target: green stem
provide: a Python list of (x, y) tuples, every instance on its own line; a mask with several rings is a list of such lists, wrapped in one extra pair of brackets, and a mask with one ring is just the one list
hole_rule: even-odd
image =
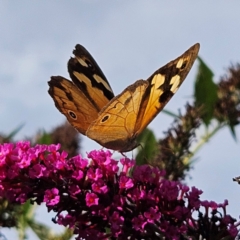
[(179, 118), (178, 119), (180, 118), (179, 115), (176, 114), (172, 112), (165, 109), (163, 109), (162, 112), (164, 112), (166, 114), (175, 118)]
[(189, 153), (189, 157), (188, 160), (190, 160), (201, 148), (208, 140), (209, 142), (209, 139), (215, 135), (219, 130), (225, 126), (227, 125), (224, 123), (222, 124), (220, 124), (214, 128), (211, 132), (206, 134), (207, 135), (202, 136), (201, 139), (193, 151), (192, 150), (190, 155)]

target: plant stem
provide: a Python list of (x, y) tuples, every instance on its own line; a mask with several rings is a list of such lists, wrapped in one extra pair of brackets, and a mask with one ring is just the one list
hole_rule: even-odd
[(202, 136), (200, 140), (194, 150), (189, 154), (188, 161), (189, 162), (192, 157), (200, 150), (203, 145), (221, 129), (225, 126), (226, 126), (226, 123), (222, 123), (221, 125), (221, 123), (217, 125), (210, 133), (208, 132), (207, 131), (206, 135)]
[(178, 118), (179, 119), (180, 118), (179, 115), (176, 114), (172, 112), (165, 109), (164, 109), (161, 111), (168, 115), (173, 117), (174, 118)]

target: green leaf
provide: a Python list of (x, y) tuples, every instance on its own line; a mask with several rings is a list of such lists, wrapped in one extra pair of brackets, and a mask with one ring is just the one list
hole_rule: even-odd
[(30, 200), (25, 203), (26, 204), (21, 205), (21, 209), (22, 209), (21, 213), (18, 217), (17, 232), (18, 230), (18, 238), (19, 240), (23, 240), (27, 238), (27, 234), (26, 232), (29, 226), (29, 219), (33, 218), (34, 213), (37, 206), (35, 205), (31, 205)]
[(32, 222), (30, 219), (29, 222), (29, 227), (31, 227), (32, 231), (37, 235), (40, 240), (70, 240), (73, 235), (73, 234), (72, 230), (68, 229), (65, 229), (63, 233), (54, 233), (52, 229), (46, 225), (38, 222), (33, 219)]
[(136, 158), (136, 164), (138, 165), (149, 164), (156, 154), (157, 152), (157, 142), (154, 132), (147, 128), (138, 136), (137, 141), (140, 145), (138, 148), (138, 152)]
[(235, 130), (235, 125), (234, 125), (230, 123), (228, 125), (231, 133), (234, 140), (237, 141), (237, 138)]
[(195, 92), (194, 96), (195, 96), (196, 105), (199, 106), (202, 111), (202, 117), (203, 121), (207, 127), (209, 125), (212, 118), (213, 118), (214, 108), (218, 97), (217, 94), (217, 86), (213, 81), (213, 77), (214, 75), (212, 71), (200, 57), (198, 57), (199, 63), (198, 73), (195, 82)]
[(42, 133), (41, 133), (39, 138), (37, 142), (39, 144), (51, 144), (52, 143), (51, 136), (50, 134), (45, 132), (46, 131), (42, 131)]
[(9, 135), (5, 138), (9, 139), (10, 142), (14, 136), (23, 128), (24, 124), (20, 124), (18, 127), (11, 132), (9, 133), (11, 134), (7, 134)]

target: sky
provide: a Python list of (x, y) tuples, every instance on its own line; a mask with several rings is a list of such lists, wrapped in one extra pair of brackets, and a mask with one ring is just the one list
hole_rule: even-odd
[[(140, 79), (146, 79), (157, 69), (180, 55), (198, 41), (201, 45), (199, 56), (205, 61), (215, 74), (214, 79), (217, 83), (220, 76), (226, 74), (227, 67), (240, 61), (240, 17), (239, 12), (240, 2), (236, 0), (230, 1), (169, 1), (144, 0), (132, 1), (83, 1), (28, 1), (21, 1), (1, 1), (0, 14), (0, 114), (1, 133), (8, 134), (21, 124), (25, 124), (16, 137), (17, 141), (23, 139), (27, 136), (32, 136), (40, 129), (50, 130), (64, 121), (65, 117), (56, 109), (52, 100), (48, 94), (48, 82), (51, 76), (60, 75), (68, 78), (67, 63), (76, 44), (80, 43), (91, 53), (103, 71), (111, 85), (115, 94), (119, 93), (129, 85)], [(187, 179), (187, 184), (203, 190), (202, 199), (223, 202), (225, 198), (229, 200), (228, 212), (236, 218), (240, 215), (240, 188), (236, 183), (232, 182), (232, 178), (240, 175), (240, 143), (233, 139), (227, 128), (216, 134), (197, 154), (193, 169), (190, 173), (191, 178)], [(196, 62), (181, 88), (165, 108), (176, 113), (180, 109), (184, 112), (184, 104), (193, 96), (193, 83), (197, 67)], [(149, 126), (155, 133), (159, 137), (163, 136), (163, 132), (167, 130), (173, 120), (168, 116), (160, 113)], [(99, 145), (84, 137), (82, 143), (83, 155), (93, 149), (100, 149)], [(43, 206), (38, 216), (39, 220), (50, 221), (52, 216), (42, 213)], [(5, 236), (11, 240), (15, 234), (13, 230), (4, 230)], [(240, 127), (235, 130), (239, 139)], [(37, 239), (34, 235), (31, 239)], [(199, 136), (204, 133), (200, 131)]]

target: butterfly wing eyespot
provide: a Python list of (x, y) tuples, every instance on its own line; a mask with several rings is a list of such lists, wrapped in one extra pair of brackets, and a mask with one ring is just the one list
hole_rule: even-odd
[(77, 120), (77, 116), (74, 112), (69, 110), (68, 113), (72, 119), (73, 118), (75, 120)]
[(109, 115), (105, 115), (102, 119), (101, 121), (102, 123), (106, 122), (109, 118)]

